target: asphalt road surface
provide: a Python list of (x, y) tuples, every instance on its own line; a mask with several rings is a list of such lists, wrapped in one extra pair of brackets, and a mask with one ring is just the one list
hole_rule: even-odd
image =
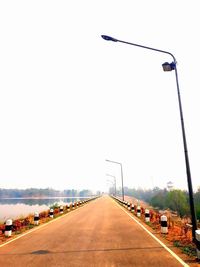
[(124, 266), (149, 267), (170, 267), (189, 266), (180, 262), (168, 251), (131, 218), (116, 202), (109, 197), (105, 196), (97, 199), (71, 212), (52, 223), (40, 226), (34, 231), (23, 236), (4, 246), (0, 247), (0, 266), (12, 267), (37, 266), (41, 267), (50, 266), (88, 267), (92, 266), (107, 267)]

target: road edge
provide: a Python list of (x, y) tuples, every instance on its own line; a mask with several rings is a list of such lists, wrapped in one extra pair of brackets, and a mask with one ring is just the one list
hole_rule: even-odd
[(165, 249), (181, 264), (185, 267), (191, 267), (186, 263), (177, 255), (170, 249), (160, 240), (154, 235), (143, 225), (137, 220), (132, 216), (117, 203), (112, 199), (111, 199), (118, 207), (119, 208), (124, 212), (133, 220), (143, 229), (155, 240)]

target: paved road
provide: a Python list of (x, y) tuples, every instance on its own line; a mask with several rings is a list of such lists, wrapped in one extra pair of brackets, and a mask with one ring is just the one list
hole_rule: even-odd
[(166, 250), (132, 219), (110, 198), (105, 196), (95, 200), (80, 208), (70, 213), (58, 220), (18, 239), (0, 248), (0, 266), (12, 267), (37, 266), (41, 267), (50, 266), (65, 266), (74, 267), (72, 266), (84, 267), (97, 266), (102, 267), (129, 266), (146, 267), (150, 266), (155, 267), (176, 267), (183, 266)]

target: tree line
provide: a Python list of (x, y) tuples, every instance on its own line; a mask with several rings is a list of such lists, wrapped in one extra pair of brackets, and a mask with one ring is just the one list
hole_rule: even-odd
[[(142, 200), (148, 203), (155, 208), (164, 210), (165, 209), (169, 209), (178, 213), (181, 217), (190, 215), (189, 196), (188, 192), (183, 190), (177, 189), (172, 190), (162, 189), (156, 187), (153, 189), (143, 190), (145, 189), (137, 189), (125, 187), (124, 190), (125, 195), (134, 197), (139, 200)], [(197, 218), (199, 221), (200, 219), (200, 188), (198, 188), (198, 189), (194, 194), (194, 201)], [(120, 190), (116, 193), (120, 196)]]
[(0, 188), (0, 198), (22, 198), (41, 197), (89, 197), (93, 195), (92, 191), (87, 189), (80, 190), (72, 189), (66, 189), (62, 191), (56, 190), (51, 188), (39, 189), (35, 188), (21, 189), (4, 189)]

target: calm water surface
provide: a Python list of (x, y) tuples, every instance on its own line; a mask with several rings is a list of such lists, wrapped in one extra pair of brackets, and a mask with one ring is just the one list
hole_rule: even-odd
[(49, 209), (49, 207), (56, 203), (60, 205), (64, 205), (69, 204), (75, 202), (79, 200), (84, 200), (88, 198), (81, 198), (74, 197), (76, 198), (60, 197), (55, 197), (51, 198), (4, 198), (0, 198), (0, 222), (6, 222), (4, 221), (10, 218), (13, 219), (21, 218), (19, 217), (24, 217), (30, 214), (34, 214), (34, 212), (39, 212), (44, 211)]

